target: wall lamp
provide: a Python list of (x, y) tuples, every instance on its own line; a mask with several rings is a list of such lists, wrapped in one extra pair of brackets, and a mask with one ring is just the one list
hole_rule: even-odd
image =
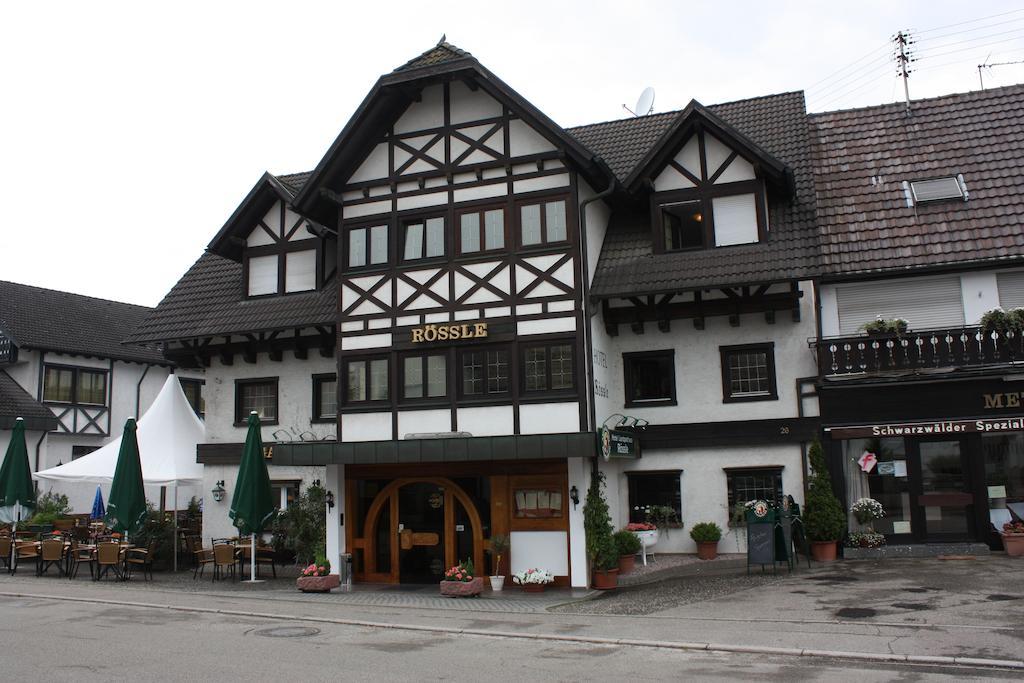
[(573, 485), (570, 490), (569, 494), (575, 510), (579, 503), (579, 491), (577, 487)]
[(218, 480), (211, 491), (213, 498), (217, 503), (223, 501), (225, 493), (224, 480)]
[(314, 487), (321, 487), (321, 481), (320, 479), (316, 479), (311, 482), (311, 486)]
[(335, 506), (335, 497), (333, 492), (328, 490), (326, 493), (325, 499), (329, 510)]

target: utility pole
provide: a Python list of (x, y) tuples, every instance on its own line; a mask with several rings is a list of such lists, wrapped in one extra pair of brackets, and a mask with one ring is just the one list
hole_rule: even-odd
[(983, 74), (982, 69), (987, 65), (981, 64), (978, 67), (978, 71), (979, 79), (981, 90), (985, 89), (983, 78)]
[(909, 47), (913, 42), (908, 31), (899, 31), (893, 38), (895, 45), (895, 52), (894, 56), (897, 62), (897, 72), (902, 78), (905, 92), (906, 114), (909, 116), (911, 112), (908, 80), (910, 72), (909, 63), (913, 60), (910, 52)]

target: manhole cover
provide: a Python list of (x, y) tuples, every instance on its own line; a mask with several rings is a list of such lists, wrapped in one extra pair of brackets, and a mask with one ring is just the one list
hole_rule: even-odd
[(302, 637), (313, 636), (320, 633), (320, 629), (312, 627), (277, 627), (273, 628), (269, 628), (256, 631), (256, 635), (279, 638)]
[(836, 616), (842, 618), (853, 618), (851, 619), (871, 617), (877, 615), (877, 610), (870, 608), (843, 608), (836, 611)]

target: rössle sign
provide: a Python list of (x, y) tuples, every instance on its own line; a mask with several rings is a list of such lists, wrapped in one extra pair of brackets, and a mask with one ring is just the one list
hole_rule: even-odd
[(411, 329), (411, 343), (417, 343), (466, 339), (484, 338), (488, 336), (487, 322), (477, 322), (464, 324), (440, 325), (430, 324)]

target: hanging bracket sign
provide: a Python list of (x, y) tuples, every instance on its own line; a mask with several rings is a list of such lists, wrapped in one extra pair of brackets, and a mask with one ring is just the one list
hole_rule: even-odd
[(598, 433), (599, 441), (598, 445), (600, 454), (605, 461), (613, 459), (636, 459), (640, 457), (640, 449), (639, 438), (635, 433), (628, 431), (611, 429), (603, 426)]

